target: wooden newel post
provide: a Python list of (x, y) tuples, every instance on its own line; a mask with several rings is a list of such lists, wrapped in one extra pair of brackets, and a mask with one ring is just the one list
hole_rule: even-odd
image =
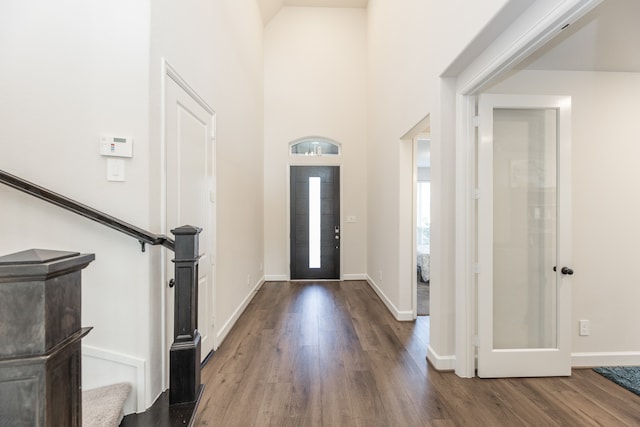
[(186, 225), (170, 231), (175, 235), (175, 288), (174, 341), (170, 350), (170, 385), (169, 400), (171, 405), (196, 401), (201, 391), (201, 377), (200, 373), (201, 363), (201, 338), (197, 329), (198, 307), (198, 274), (199, 252), (199, 234), (203, 229)]
[(32, 249), (0, 257), (0, 426), (51, 426), (82, 427), (81, 362), (81, 340), (91, 328), (81, 328), (81, 270), (96, 258), (93, 254), (87, 254), (39, 249)]

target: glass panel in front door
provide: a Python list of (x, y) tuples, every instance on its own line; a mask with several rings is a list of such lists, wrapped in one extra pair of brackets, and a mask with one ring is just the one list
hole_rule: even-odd
[(309, 234), (308, 238), (309, 244), (309, 268), (314, 269), (321, 268), (321, 177), (309, 177)]
[(556, 257), (557, 131), (557, 109), (517, 109), (495, 108), (494, 112), (493, 189), (493, 279), (493, 349), (555, 348), (557, 344), (557, 284), (554, 269)]

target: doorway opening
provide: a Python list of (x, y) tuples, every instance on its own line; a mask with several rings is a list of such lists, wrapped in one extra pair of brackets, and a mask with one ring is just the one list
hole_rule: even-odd
[(417, 293), (416, 306), (417, 316), (429, 316), (430, 290), (430, 235), (431, 213), (431, 180), (430, 176), (431, 166), (431, 140), (426, 136), (419, 136), (416, 142), (416, 218), (416, 253)]
[(433, 246), (431, 237), (432, 189), (431, 181), (432, 149), (430, 129), (430, 115), (426, 115), (401, 138), (403, 146), (401, 159), (403, 169), (411, 173), (403, 174), (401, 198), (402, 206), (407, 206), (403, 212), (407, 227), (403, 226), (402, 241), (402, 247), (411, 250), (402, 252), (407, 267), (411, 268), (406, 277), (406, 287), (403, 291), (410, 291), (412, 306), (411, 317), (427, 323), (426, 330), (429, 331), (429, 321), (432, 284), (431, 254)]

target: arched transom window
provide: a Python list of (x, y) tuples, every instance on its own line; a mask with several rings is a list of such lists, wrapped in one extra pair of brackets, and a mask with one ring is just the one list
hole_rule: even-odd
[(317, 137), (308, 137), (293, 141), (290, 145), (290, 155), (295, 156), (336, 156), (340, 155), (340, 144), (327, 138)]

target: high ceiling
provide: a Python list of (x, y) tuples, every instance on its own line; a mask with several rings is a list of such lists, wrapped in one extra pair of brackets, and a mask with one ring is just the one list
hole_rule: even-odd
[[(640, 49), (637, 44), (640, 39), (640, 0), (605, 0), (577, 22), (571, 25), (537, 52), (517, 67), (521, 68), (549, 70), (605, 71), (640, 72)], [(265, 24), (285, 6), (301, 7), (325, 7), (366, 8), (369, 0), (257, 0)], [(521, 13), (524, 6), (531, 4), (531, 0), (511, 2), (499, 13), (512, 21), (514, 15)], [(482, 45), (488, 45), (496, 34), (482, 34), (473, 42)], [(456, 71), (455, 67), (449, 71)]]
[(640, 72), (640, 49), (637, 44), (640, 40), (640, 0), (605, 0), (576, 23), (572, 24), (540, 50), (525, 61), (518, 68), (549, 70), (598, 71)]
[(260, 8), (262, 15), (264, 24), (268, 23), (272, 17), (276, 15), (284, 6), (296, 7), (321, 7), (344, 8), (359, 8), (366, 9), (369, 0), (256, 0)]

